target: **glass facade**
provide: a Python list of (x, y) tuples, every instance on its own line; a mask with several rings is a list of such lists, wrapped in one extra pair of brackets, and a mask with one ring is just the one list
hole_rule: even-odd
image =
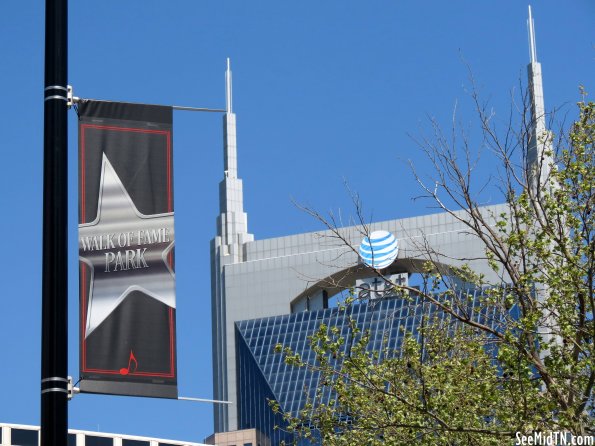
[[(346, 339), (344, 349), (349, 345), (349, 317), (353, 318), (360, 329), (370, 333), (369, 350), (381, 353), (385, 346), (389, 352), (399, 352), (405, 332), (415, 333), (422, 314), (429, 315), (433, 313), (441, 320), (446, 319), (443, 313), (433, 312), (434, 307), (423, 302), (420, 296), (412, 296), (406, 299), (394, 297), (374, 300), (352, 305), (346, 309), (332, 308), (236, 322), (237, 379), (239, 391), (238, 419), (240, 429), (257, 428), (271, 438), (273, 444), (279, 444), (282, 439), (291, 439), (280, 429), (274, 430), (275, 425), (283, 428), (284, 422), (280, 416), (274, 415), (267, 401), (276, 400), (282, 412), (289, 412), (296, 416), (308, 399), (314, 402), (320, 374), (302, 368), (286, 365), (281, 354), (275, 353), (275, 346), (279, 344), (301, 355), (302, 360), (313, 364), (315, 354), (310, 347), (308, 338), (324, 323), (328, 327), (337, 327)], [(495, 315), (482, 313), (476, 317), (481, 320), (495, 322)], [(472, 296), (470, 308), (476, 304), (478, 296)]]
[(379, 351), (386, 345), (389, 350), (398, 350), (402, 341), (403, 329), (413, 332), (415, 321), (421, 314), (423, 305), (417, 296), (410, 299), (392, 298), (374, 300), (351, 306), (342, 312), (338, 307), (316, 311), (305, 311), (292, 314), (236, 322), (236, 334), (239, 398), (239, 428), (255, 427), (271, 438), (273, 444), (279, 444), (281, 440), (292, 440), (282, 429), (274, 429), (275, 425), (283, 427), (284, 423), (281, 417), (273, 413), (267, 401), (274, 400), (279, 403), (281, 411), (297, 415), (308, 399), (314, 400), (320, 374), (305, 369), (286, 365), (281, 354), (274, 351), (277, 344), (289, 347), (305, 361), (312, 363), (316, 356), (310, 347), (308, 338), (319, 328), (321, 323), (340, 328), (342, 336), (347, 337), (349, 333), (348, 321), (351, 316), (361, 329), (371, 331), (369, 349)]
[[(257, 428), (268, 437), (273, 445), (278, 445), (284, 440), (289, 443), (293, 437), (281, 430), (273, 427), (284, 425), (282, 416), (273, 412), (268, 402), (278, 400), (272, 390), (255, 359), (251, 349), (238, 329), (236, 323), (236, 350), (237, 354), (236, 361), (239, 370), (238, 379), (240, 394), (238, 409), (239, 415), (239, 429)], [(271, 357), (280, 357), (281, 355), (272, 353)], [(262, 349), (258, 350), (262, 356)]]

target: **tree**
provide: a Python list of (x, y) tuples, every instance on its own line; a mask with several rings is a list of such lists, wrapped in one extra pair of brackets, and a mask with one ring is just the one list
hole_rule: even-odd
[[(486, 259), (500, 278), (499, 283), (490, 283), (467, 267), (450, 270), (448, 275), (482, 290), (479, 296), (455, 292), (448, 277), (433, 262), (429, 252), (424, 288), (417, 290), (392, 284), (404, 299), (416, 292), (424, 299), (423, 316), (416, 331), (406, 333), (400, 351), (369, 352), (368, 333), (349, 318), (349, 335), (342, 337), (339, 328), (322, 325), (310, 340), (317, 359), (308, 364), (290, 349), (278, 346), (288, 364), (317, 371), (321, 377), (315, 398), (298, 414), (284, 414), (290, 430), (300, 437), (316, 439), (326, 445), (418, 444), (423, 445), (488, 445), (509, 442), (517, 433), (562, 431), (577, 435), (595, 435), (595, 407), (594, 403), (595, 367), (593, 353), (595, 334), (595, 218), (595, 103), (583, 100), (578, 103), (578, 120), (555, 141), (549, 131), (536, 132), (530, 119), (526, 119), (527, 107), (521, 112), (521, 129), (515, 133), (510, 125), (502, 139), (496, 131), (493, 118), (474, 90), (471, 95), (479, 118), (484, 144), (495, 154), (500, 163), (507, 212), (495, 216), (496, 226), (487, 219), (472, 190), (473, 152), (468, 136), (454, 125), (451, 137), (446, 137), (434, 122), (434, 137), (420, 142), (436, 174), (426, 183), (416, 174), (425, 198), (430, 198), (439, 208), (459, 219), (485, 246)], [(345, 241), (334, 221), (307, 210), (327, 225), (335, 236)], [(537, 161), (530, 162), (525, 155), (531, 146), (539, 148)], [(349, 297), (341, 310), (348, 311), (355, 298)]]

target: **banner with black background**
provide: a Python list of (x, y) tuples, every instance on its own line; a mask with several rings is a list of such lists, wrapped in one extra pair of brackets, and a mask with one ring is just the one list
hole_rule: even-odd
[(174, 231), (172, 140), (172, 108), (168, 107), (86, 100), (79, 103), (79, 236), (80, 298), (80, 388), (83, 392), (173, 398), (177, 398), (175, 312)]

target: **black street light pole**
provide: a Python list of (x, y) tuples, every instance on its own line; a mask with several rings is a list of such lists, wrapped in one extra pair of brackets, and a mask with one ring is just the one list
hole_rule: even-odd
[(67, 346), (67, 0), (46, 0), (45, 49), (44, 130), (43, 227), (42, 327), (41, 388), (41, 446), (67, 446), (68, 415)]

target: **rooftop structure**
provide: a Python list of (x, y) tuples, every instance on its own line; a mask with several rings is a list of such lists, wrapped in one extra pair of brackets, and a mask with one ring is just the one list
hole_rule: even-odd
[(247, 429), (220, 433), (214, 433), (205, 440), (208, 445), (225, 446), (271, 446), (271, 443), (268, 437), (267, 437), (255, 428), (251, 428)]
[[(128, 435), (69, 429), (68, 434), (68, 442), (67, 446), (207, 446), (206, 444), (191, 442)], [(0, 444), (3, 446), (38, 446), (40, 427), (36, 426), (12, 424), (0, 423)]]

